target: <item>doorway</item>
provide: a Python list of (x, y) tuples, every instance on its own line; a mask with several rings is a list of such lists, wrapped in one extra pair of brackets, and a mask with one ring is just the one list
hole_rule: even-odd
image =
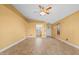
[(42, 37), (42, 24), (36, 24), (36, 37)]
[(57, 26), (57, 35), (60, 36), (60, 32), (61, 26), (60, 28), (60, 23), (58, 23)]
[(51, 34), (51, 24), (47, 24), (46, 29), (46, 37), (52, 37)]

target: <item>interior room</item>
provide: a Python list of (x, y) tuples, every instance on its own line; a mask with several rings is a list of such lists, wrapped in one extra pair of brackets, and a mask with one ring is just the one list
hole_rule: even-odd
[(0, 55), (78, 55), (79, 53), (79, 4), (0, 4)]

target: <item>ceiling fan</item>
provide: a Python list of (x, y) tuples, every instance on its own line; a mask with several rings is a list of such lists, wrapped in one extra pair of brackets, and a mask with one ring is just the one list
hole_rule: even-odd
[(44, 7), (40, 5), (39, 4), (40, 11), (40, 15), (45, 15), (51, 13), (49, 12), (51, 8), (52, 10), (52, 6), (50, 5), (46, 6), (48, 7)]

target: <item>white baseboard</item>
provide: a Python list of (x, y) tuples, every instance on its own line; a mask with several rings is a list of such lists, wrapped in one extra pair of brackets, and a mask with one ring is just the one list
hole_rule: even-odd
[(67, 41), (63, 40), (61, 38), (57, 39), (65, 43), (66, 43), (66, 44), (78, 49), (79, 49), (79, 45), (74, 44)]
[(36, 38), (33, 36), (27, 36), (27, 38)]
[(24, 38), (17, 41), (11, 44), (4, 48), (0, 49), (0, 53), (16, 45), (17, 44), (18, 44), (24, 40), (28, 38), (26, 37), (24, 37)]

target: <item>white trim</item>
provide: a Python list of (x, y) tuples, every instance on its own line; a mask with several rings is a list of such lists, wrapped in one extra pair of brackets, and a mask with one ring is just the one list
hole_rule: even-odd
[(27, 38), (33, 38), (35, 36), (27, 36)]
[(79, 45), (73, 44), (67, 41), (63, 40), (59, 38), (60, 39), (56, 38), (59, 40), (75, 48), (79, 49)]
[(7, 47), (0, 49), (0, 53), (14, 46), (18, 44), (24, 40), (28, 38), (25, 36), (24, 38), (17, 41), (13, 43), (12, 44), (7, 46)]

